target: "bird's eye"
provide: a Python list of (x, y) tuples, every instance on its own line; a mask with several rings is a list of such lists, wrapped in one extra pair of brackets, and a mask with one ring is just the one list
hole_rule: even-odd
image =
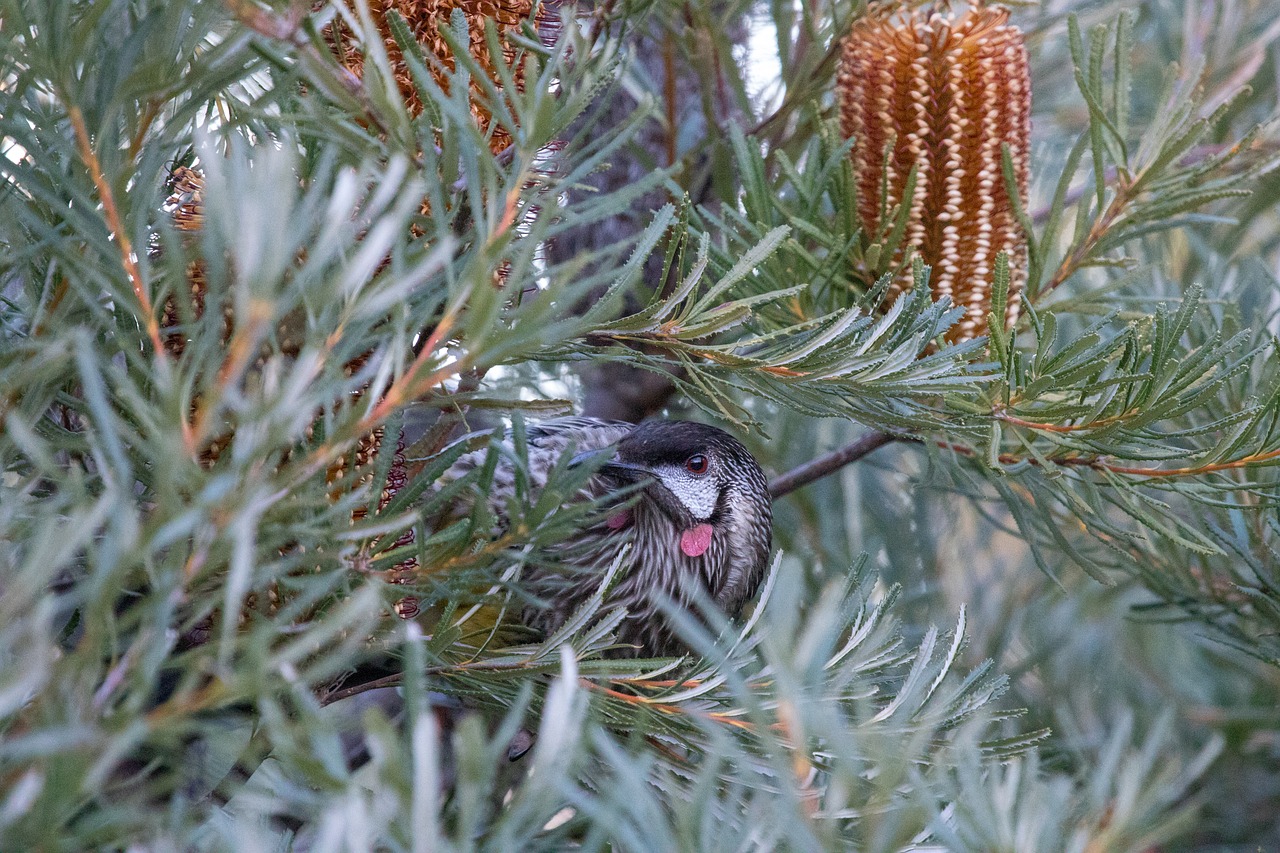
[(685, 467), (688, 472), (695, 475), (702, 475), (706, 473), (709, 467), (709, 462), (706, 456), (699, 454), (695, 454), (687, 459), (685, 463)]

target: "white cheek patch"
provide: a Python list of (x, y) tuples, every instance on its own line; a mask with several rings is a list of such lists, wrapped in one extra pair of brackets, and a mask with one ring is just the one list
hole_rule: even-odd
[(702, 520), (710, 518), (714, 511), (718, 500), (718, 491), (715, 483), (711, 476), (696, 477), (690, 474), (682, 467), (665, 466), (655, 471), (664, 486), (673, 493), (694, 518)]

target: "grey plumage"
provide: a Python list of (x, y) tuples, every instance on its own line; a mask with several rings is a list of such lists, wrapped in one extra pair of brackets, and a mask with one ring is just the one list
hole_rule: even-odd
[[(629, 613), (618, 629), (619, 642), (633, 646), (637, 655), (667, 655), (682, 650), (658, 604), (665, 597), (688, 605), (699, 587), (728, 615), (735, 616), (758, 589), (766, 568), (771, 544), (772, 518), (766, 478), (758, 463), (741, 443), (719, 428), (693, 422), (651, 421), (637, 425), (584, 418), (562, 418), (533, 425), (527, 430), (529, 481), (534, 493), (542, 489), (553, 466), (572, 448), (576, 464), (590, 459), (603, 464), (576, 499), (601, 499), (634, 485), (635, 502), (582, 531), (549, 555), (551, 568), (541, 566), (525, 576), (529, 589), (549, 606), (526, 608), (521, 619), (532, 628), (546, 634), (559, 626), (598, 589), (606, 570), (626, 550), (620, 576), (604, 606), (624, 606)], [(495, 471), (488, 499), (499, 518), (514, 492), (514, 468), (509, 458), (501, 459)], [(460, 458), (445, 476), (451, 480), (484, 463), (485, 451), (475, 451)]]

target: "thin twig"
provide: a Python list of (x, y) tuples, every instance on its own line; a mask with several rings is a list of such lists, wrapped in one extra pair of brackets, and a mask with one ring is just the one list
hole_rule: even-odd
[(1042, 296), (1051, 292), (1064, 283), (1087, 261), (1092, 257), (1094, 249), (1108, 234), (1113, 225), (1127, 209), (1134, 197), (1131, 193), (1137, 182), (1129, 181), (1119, 185), (1116, 190), (1116, 194), (1098, 219), (1094, 221), (1086, 235), (1063, 260), (1049, 281), (1039, 290), (1038, 295)]
[[(1191, 167), (1211, 157), (1216, 157), (1232, 147), (1224, 144), (1204, 144), (1196, 147), (1179, 162), (1180, 167)], [(1079, 203), (1084, 196), (1095, 192), (1095, 188), (1087, 184), (1083, 184), (1068, 191), (1063, 198), (1061, 209), (1069, 208)], [(1045, 225), (1053, 213), (1053, 206), (1047, 205), (1031, 213), (1031, 218), (1036, 225)], [(1113, 164), (1104, 170), (1104, 181), (1108, 186), (1117, 178), (1118, 170)], [(1275, 151), (1276, 146), (1272, 145), (1271, 150)]]
[(158, 98), (151, 98), (147, 103), (141, 115), (138, 128), (131, 142), (129, 149), (129, 161), (132, 162), (137, 159), (148, 131), (166, 102)]
[(789, 493), (829, 474), (844, 466), (860, 459), (878, 448), (897, 440), (898, 436), (873, 430), (847, 446), (812, 460), (791, 470), (775, 479), (770, 485), (770, 494), (775, 500)]
[[(1115, 464), (1100, 456), (1079, 456), (1045, 459), (1054, 465), (1079, 467), (1119, 474), (1152, 478), (1175, 478), (1196, 476), (1220, 471), (1240, 469), (1280, 459), (1280, 448), (1231, 460), (1171, 469), (1150, 468)], [(1013, 465), (1025, 463), (1041, 467), (1042, 461), (1036, 457), (1024, 457), (1009, 453), (1000, 453), (996, 460), (1002, 465)], [(967, 457), (979, 457), (979, 450), (963, 445), (939, 440), (936, 445), (943, 449), (950, 450)], [(914, 441), (919, 439), (904, 439)]]
[[(1093, 255), (1094, 249), (1108, 234), (1111, 229), (1147, 189), (1149, 165), (1143, 167), (1135, 176), (1121, 180), (1118, 169), (1112, 166), (1104, 174), (1104, 184), (1114, 187), (1115, 194), (1105, 210), (1094, 222), (1084, 238), (1062, 262), (1051, 278), (1038, 292), (1042, 296), (1051, 292), (1071, 278)], [(1232, 145), (1199, 145), (1177, 163), (1179, 167), (1188, 168), (1206, 160), (1232, 150)], [(1063, 204), (1064, 208), (1077, 202), (1085, 195), (1096, 190), (1092, 187), (1084, 186), (1068, 193)], [(1039, 223), (1041, 215), (1047, 220), (1050, 211), (1046, 210), (1035, 213), (1034, 218)]]
[(44, 315), (33, 329), (32, 336), (37, 337), (43, 336), (48, 330), (48, 323), (57, 311), (59, 306), (69, 291), (70, 287), (69, 279), (64, 275), (59, 277), (44, 311)]
[(278, 13), (258, 5), (250, 0), (225, 0), (226, 5), (234, 17), (245, 26), (260, 34), (272, 39), (291, 42), (295, 41), (301, 25), (308, 13), (308, 5), (299, 2), (291, 3), (285, 12)]
[[(1069, 190), (1064, 196), (1059, 209), (1064, 210), (1077, 204), (1087, 195), (1096, 192), (1094, 188), (1086, 183)], [(1031, 219), (1036, 226), (1044, 226), (1052, 216), (1054, 211), (1054, 205), (1047, 204), (1031, 214)], [(1104, 182), (1109, 185), (1116, 179), (1118, 172), (1115, 166), (1105, 168), (1104, 175)]]
[(348, 686), (344, 686), (335, 690), (322, 691), (318, 697), (321, 707), (327, 706), (343, 699), (381, 688), (400, 686), (403, 682), (403, 673), (398, 672), (386, 676)]
[(465, 303), (465, 299), (461, 299), (445, 313), (430, 334), (414, 362), (406, 372), (389, 387), (372, 412), (365, 416), (357, 426), (357, 434), (361, 434), (381, 424), (408, 403), (434, 389), (447, 378), (471, 368), (469, 361), (466, 357), (438, 368), (425, 377), (419, 377), (433, 358), (439, 357), (437, 350), (450, 333)]
[(217, 374), (217, 386), (224, 391), (216, 396), (203, 395), (196, 405), (190, 421), (183, 424), (183, 439), (187, 452), (193, 456), (197, 453), (207, 437), (218, 401), (226, 399), (226, 390), (236, 383), (250, 365), (258, 351), (260, 342), (272, 318), (272, 306), (263, 300), (255, 298), (250, 301), (249, 309), (242, 321), (237, 323), (229, 341), (224, 346), (224, 360)]
[(665, 715), (689, 717), (708, 720), (753, 733), (756, 729), (751, 722), (738, 718), (731, 713), (686, 707), (680, 704), (619, 691), (585, 678), (580, 678), (579, 683), (586, 689), (634, 706), (641, 706)]

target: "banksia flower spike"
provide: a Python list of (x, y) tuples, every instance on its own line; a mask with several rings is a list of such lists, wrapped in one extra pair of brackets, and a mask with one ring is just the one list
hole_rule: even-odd
[[(1008, 324), (1016, 319), (1020, 292), (1026, 280), (1027, 238), (1007, 191), (1002, 162), (1002, 146), (1008, 146), (1019, 202), (1025, 206), (1028, 182), (1030, 121), (1030, 83), (1027, 53), (1020, 29), (1007, 23), (1008, 11), (1000, 7), (970, 7), (961, 15), (933, 10), (902, 12), (871, 11), (855, 22), (845, 43), (837, 83), (842, 132), (855, 140), (851, 154), (856, 183), (859, 219), (869, 239), (880, 242), (900, 220), (902, 203), (907, 205), (905, 229), (888, 268), (900, 271), (891, 291), (896, 294), (911, 285), (909, 258), (916, 253), (932, 267), (931, 284), (935, 297), (946, 295), (966, 313), (947, 335), (953, 343), (986, 334), (989, 313), (1003, 314)], [(1002, 251), (1008, 254), (1011, 276), (1006, 307), (990, 305), (997, 256)], [(908, 185), (914, 169), (914, 192)]]
[[(492, 18), (498, 35), (504, 64), (510, 64), (516, 56), (516, 48), (510, 37), (533, 12), (534, 0), (369, 0), (369, 11), (383, 38), (398, 88), (412, 114), (417, 115), (422, 109), (421, 99), (402, 52), (390, 29), (387, 13), (394, 11), (401, 16), (426, 53), (436, 56), (445, 68), (453, 68), (454, 57), (440, 32), (449, 26), (454, 9), (461, 10), (468, 25), (470, 52), (497, 82), (496, 65), (485, 36), (486, 20)], [(494, 124), (492, 113), (479, 97), (480, 87), (472, 83), (472, 112), (479, 126), (488, 133), (491, 129), (491, 149), (496, 153), (512, 143), (508, 130)], [(341, 36), (337, 44), (344, 66), (358, 76), (363, 76), (363, 54), (355, 48), (350, 31), (338, 26)], [(545, 3), (539, 8), (538, 27), (544, 34), (552, 28), (552, 20)], [(517, 66), (512, 69), (514, 82), (518, 88), (523, 86), (523, 69)], [(432, 69), (436, 84), (447, 88), (447, 81), (439, 69)]]

